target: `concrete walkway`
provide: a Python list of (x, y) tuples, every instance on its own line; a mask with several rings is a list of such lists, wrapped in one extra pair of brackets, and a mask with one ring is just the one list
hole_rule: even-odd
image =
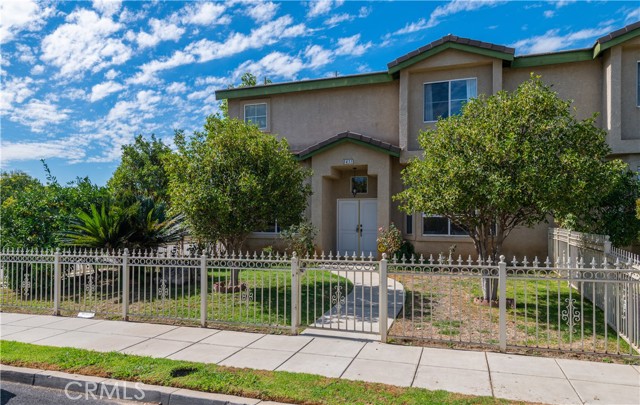
[[(337, 331), (336, 336), (343, 336), (342, 332), (354, 331), (377, 334), (379, 341), (380, 327), (379, 319), (380, 313), (380, 280), (379, 273), (375, 271), (331, 271), (336, 275), (347, 279), (353, 283), (353, 290), (347, 295), (343, 297), (344, 285), (333, 285), (332, 302), (336, 304), (313, 323), (309, 325), (312, 329), (307, 331), (311, 334), (316, 327), (322, 329), (324, 334), (331, 335), (330, 331)], [(387, 277), (387, 330), (391, 327), (397, 315), (401, 311), (404, 300), (404, 285)]]
[(640, 404), (640, 368), (636, 366), (480, 352), (392, 345), (369, 341), (316, 336), (287, 336), (225, 331), (210, 329), (118, 321), (94, 320), (50, 316), (2, 313), (0, 317), (0, 338), (43, 345), (118, 352), (147, 356), (211, 363), (234, 367), (309, 373), (332, 377), (448, 391), (466, 394), (493, 396), (500, 398), (554, 404)]

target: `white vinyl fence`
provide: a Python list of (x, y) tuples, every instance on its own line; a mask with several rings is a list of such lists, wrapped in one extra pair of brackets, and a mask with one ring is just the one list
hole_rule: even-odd
[[(601, 266), (608, 271), (595, 272), (594, 277), (598, 279), (581, 285), (572, 284), (578, 291), (605, 313), (607, 324), (617, 332), (627, 342), (638, 351), (640, 347), (640, 287), (639, 283), (640, 275), (637, 271), (617, 275), (610, 269), (625, 267), (631, 269), (640, 270), (640, 256), (612, 246), (608, 236), (583, 233), (555, 228), (549, 230), (549, 247), (556, 262), (575, 262), (581, 259), (586, 267)], [(606, 281), (616, 276), (622, 281), (628, 279), (629, 283), (611, 283)]]
[[(403, 260), (375, 260), (371, 257), (341, 256), (288, 257), (284, 255), (244, 254), (221, 257), (134, 252), (92, 251), (32, 251), (3, 249), (0, 253), (0, 310), (75, 316), (80, 312), (90, 312), (101, 318), (194, 324), (205, 326), (228, 324), (250, 329), (281, 328), (297, 334), (302, 327), (379, 334), (381, 339), (436, 341), (454, 345), (486, 346), (504, 351), (514, 348), (548, 351), (558, 350), (607, 355), (638, 356), (637, 347), (628, 337), (640, 335), (638, 320), (640, 272), (630, 264), (619, 261), (614, 264), (586, 263), (582, 258), (553, 263), (549, 260), (500, 261), (442, 258)], [(481, 294), (482, 278), (496, 280), (499, 287), (498, 300), (488, 303), (474, 302)], [(591, 298), (600, 294), (605, 296), (602, 306), (592, 304)]]

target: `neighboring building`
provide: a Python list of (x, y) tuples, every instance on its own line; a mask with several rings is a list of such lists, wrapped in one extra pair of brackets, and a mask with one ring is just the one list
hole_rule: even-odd
[[(262, 130), (286, 138), (303, 165), (313, 170), (311, 199), (308, 216), (318, 230), (317, 248), (326, 252), (376, 251), (376, 229), (394, 222), (420, 253), (448, 253), (450, 246), (456, 245), (455, 255), (475, 252), (471, 239), (445, 219), (417, 214), (407, 216), (398, 210), (391, 197), (402, 190), (401, 171), (408, 160), (421, 154), (418, 139), (419, 130), (433, 126), (437, 117), (457, 113), (464, 102), (480, 94), (492, 94), (504, 89), (512, 91), (535, 72), (563, 98), (574, 100), (577, 118), (583, 119), (599, 112), (597, 124), (607, 131), (607, 139), (614, 157), (624, 160), (635, 170), (640, 166), (640, 21), (597, 40), (592, 48), (537, 55), (515, 56), (512, 48), (449, 35), (392, 61), (385, 72), (221, 90), (216, 92), (217, 99), (228, 99), (229, 116), (257, 123)], [(506, 254), (545, 256), (547, 251), (547, 224), (541, 224), (533, 229), (515, 229), (505, 243)], [(254, 233), (248, 244), (251, 249), (274, 243), (273, 233)]]

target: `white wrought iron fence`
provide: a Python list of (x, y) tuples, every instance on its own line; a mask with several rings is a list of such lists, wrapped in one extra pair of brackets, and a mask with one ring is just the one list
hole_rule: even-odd
[[(512, 348), (639, 356), (634, 338), (640, 335), (640, 272), (631, 262), (601, 263), (581, 259), (540, 263), (537, 259), (497, 263), (486, 260), (438, 258), (387, 261), (353, 256), (288, 257), (284, 255), (242, 254), (223, 257), (192, 256), (122, 251), (30, 252), (4, 249), (0, 254), (0, 309), (75, 315), (79, 312), (91, 312), (101, 317), (152, 321), (189, 322), (203, 326), (230, 323), (248, 327), (285, 328), (296, 334), (301, 327), (379, 334), (382, 339), (413, 339), (457, 344), (490, 346), (503, 351)], [(498, 299), (490, 303), (475, 299), (482, 295), (481, 282), (484, 278), (499, 283)]]

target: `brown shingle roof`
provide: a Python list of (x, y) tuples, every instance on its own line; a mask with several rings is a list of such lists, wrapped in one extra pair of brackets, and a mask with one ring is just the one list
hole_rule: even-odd
[(607, 42), (618, 37), (636, 29), (640, 28), (640, 21), (637, 21), (618, 30), (612, 32), (598, 39), (596, 42), (602, 44)]
[(515, 53), (515, 49), (513, 48), (461, 37), (449, 34), (449, 35), (443, 37), (396, 59), (388, 64), (388, 68), (391, 68), (413, 57), (446, 43), (451, 42), (495, 51), (504, 53), (513, 54)]
[(369, 144), (384, 151), (387, 151), (394, 155), (399, 155), (401, 150), (399, 147), (383, 141), (356, 133), (348, 131), (338, 134), (313, 145), (303, 150), (296, 152), (296, 155), (300, 158), (305, 158), (314, 153), (344, 139), (351, 139), (359, 143)]

